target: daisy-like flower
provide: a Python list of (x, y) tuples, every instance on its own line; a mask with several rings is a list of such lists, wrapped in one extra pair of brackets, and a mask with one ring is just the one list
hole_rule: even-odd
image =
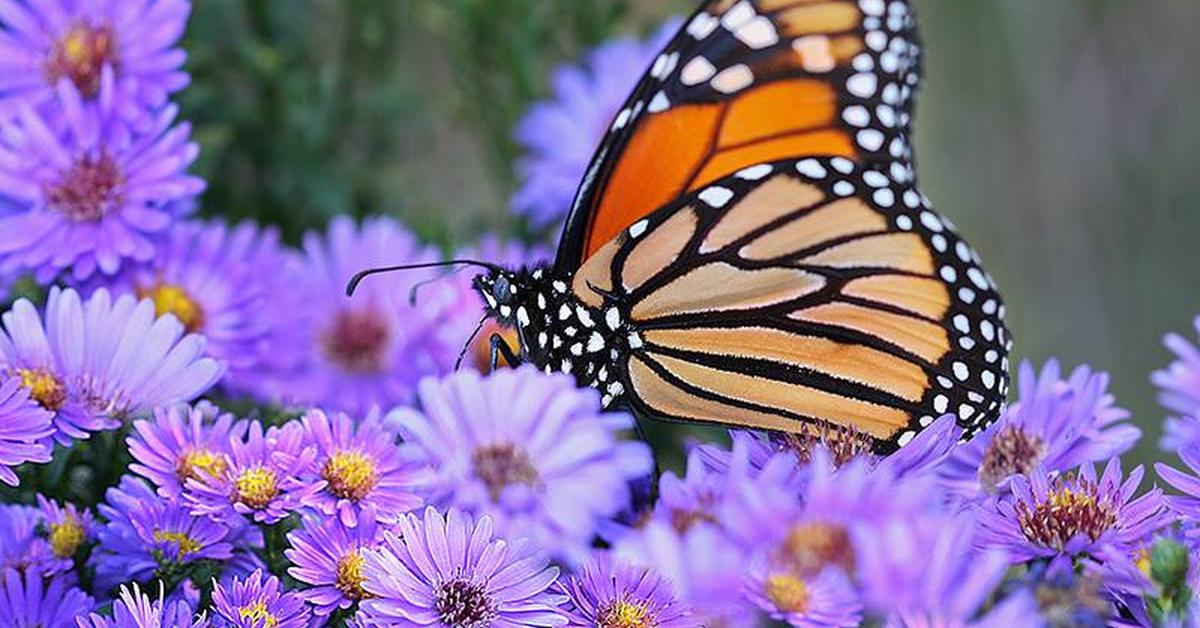
[(89, 432), (116, 427), (118, 419), (148, 413), (154, 408), (195, 398), (210, 388), (221, 377), (223, 366), (217, 361), (203, 356), (205, 343), (204, 337), (184, 334), (183, 326), (173, 317), (155, 317), (154, 306), (149, 300), (139, 302), (128, 294), (115, 300), (102, 288), (84, 302), (74, 290), (54, 288), (49, 292), (44, 321), (30, 301), (21, 298), (2, 318), (4, 330), (0, 330), (0, 371), (18, 377), (31, 396), (44, 409), (54, 414), (55, 439), (64, 445), (76, 438), (87, 438)]
[(221, 476), (226, 470), (230, 439), (242, 439), (249, 423), (242, 421), (235, 422), (234, 417), (226, 412), (213, 418), (213, 413), (201, 405), (191, 406), (176, 405), (155, 409), (153, 418), (134, 422), (134, 431), (126, 440), (133, 459), (129, 470), (146, 478), (155, 484), (160, 495), (172, 499), (180, 497), (186, 480)]
[(485, 516), (475, 520), (468, 514), (452, 508), (445, 517), (429, 506), (421, 519), (411, 513), (402, 517), (395, 532), (384, 532), (380, 548), (363, 550), (365, 581), (363, 587), (373, 597), (360, 602), (360, 614), (368, 625), (422, 625), (449, 628), (496, 626), (563, 626), (568, 621), (558, 607), (566, 598), (551, 589), (558, 576), (558, 568), (550, 565), (549, 558), (536, 552), (529, 544), (522, 541), (508, 542), (493, 537), (492, 519)]
[(869, 435), (846, 428), (825, 427), (819, 434), (809, 435), (767, 433), (744, 430), (731, 430), (730, 435), (735, 447), (731, 449), (712, 444), (705, 444), (695, 447), (704, 463), (711, 469), (720, 473), (728, 473), (731, 454), (740, 446), (745, 446), (751, 465), (760, 469), (779, 454), (787, 454), (800, 466), (810, 464), (815, 452), (820, 450), (838, 466), (854, 459), (863, 459), (871, 464), (886, 467), (898, 476), (935, 470), (951, 455), (962, 434), (962, 428), (957, 425), (955, 415), (947, 414), (935, 420), (902, 448), (888, 456), (881, 457), (871, 453), (872, 440)]
[[(1175, 359), (1165, 368), (1154, 372), (1151, 377), (1152, 382), (1159, 388), (1159, 402), (1168, 410), (1186, 416), (1200, 416), (1200, 350), (1194, 342), (1177, 333), (1169, 333), (1164, 340), (1165, 346), (1175, 355)], [(1200, 315), (1193, 322), (1196, 332), (1200, 335)]]
[(742, 546), (732, 540), (713, 524), (701, 522), (681, 533), (665, 521), (655, 520), (616, 541), (613, 551), (615, 559), (657, 571), (670, 581), (679, 600), (691, 606), (702, 625), (736, 628), (753, 628), (761, 625), (759, 612), (743, 593), (744, 577), (750, 557)]
[(76, 616), (83, 617), (94, 608), (94, 600), (82, 590), (75, 586), (67, 576), (58, 576), (47, 579), (39, 576), (10, 569), (0, 573), (0, 626), (19, 628), (76, 628)]
[(40, 0), (33, 2), (5, 1), (0, 21), (0, 115), (18, 103), (39, 104), (54, 99), (56, 85), (69, 82), (86, 99), (101, 98), (102, 86), (108, 85), (113, 106), (127, 119), (136, 120), (165, 105), (169, 95), (187, 85), (189, 80), (182, 68), (186, 55), (177, 45), (184, 31), (191, 7), (187, 0), (111, 0), (104, 2), (73, 2), (69, 0)]
[(42, 523), (47, 541), (55, 560), (50, 566), (49, 573), (63, 573), (75, 567), (75, 558), (83, 547), (94, 540), (96, 529), (96, 524), (92, 515), (87, 509), (78, 509), (75, 504), (68, 503), (64, 506), (39, 494), (37, 498), (42, 512)]
[(388, 408), (410, 401), (417, 382), (424, 376), (452, 371), (458, 354), (478, 321), (478, 314), (464, 305), (463, 296), (451, 282), (432, 281), (421, 287), (418, 300), (411, 299), (414, 286), (436, 276), (432, 271), (413, 270), (372, 277), (363, 282), (352, 298), (345, 295), (346, 284), (354, 274), (365, 269), (402, 263), (425, 263), (441, 259), (436, 250), (420, 243), (394, 219), (380, 217), (366, 220), (360, 227), (347, 217), (333, 218), (325, 236), (309, 232), (304, 241), (304, 257), (290, 268), (290, 290), (274, 304), (278, 316), (296, 320), (295, 335), (288, 344), (306, 349), (296, 368), (272, 374), (272, 382), (284, 401), (363, 415), (372, 407)]
[[(1189, 520), (1200, 521), (1200, 445), (1192, 445), (1179, 450), (1180, 459), (1190, 471), (1183, 471), (1162, 463), (1155, 463), (1154, 468), (1161, 479), (1183, 494), (1165, 496), (1165, 502), (1172, 511)], [(1189, 535), (1200, 536), (1200, 531), (1194, 528), (1188, 531)]]
[[(308, 585), (300, 594), (314, 609), (316, 615), (325, 616), (340, 608), (345, 609), (365, 598), (364, 550), (376, 546), (380, 539), (375, 516), (362, 517), (357, 527), (349, 528), (337, 518), (306, 518), (303, 528), (288, 533), (289, 548), (284, 553), (293, 565), (287, 572), (295, 579)], [(369, 515), (372, 507), (367, 506), (364, 512)]]
[(307, 503), (329, 516), (335, 516), (352, 528), (360, 523), (363, 510), (369, 507), (373, 516), (386, 523), (395, 523), (399, 516), (422, 505), (424, 500), (416, 491), (432, 480), (428, 467), (404, 459), (397, 444), (397, 435), (384, 427), (377, 409), (370, 411), (364, 419), (356, 422), (344, 413), (335, 413), (332, 417), (319, 410), (311, 410), (303, 418), (306, 442), (317, 450), (311, 482), (319, 487)]
[(228, 372), (222, 383), (225, 389), (267, 398), (270, 393), (260, 390), (262, 373), (294, 362), (299, 348), (289, 345), (286, 321), (271, 320), (270, 306), (282, 290), (288, 290), (279, 270), (287, 263), (277, 230), (260, 228), (248, 221), (232, 227), (219, 222), (185, 222), (171, 229), (150, 263), (125, 266), (129, 270), (105, 282), (113, 292), (130, 292), (153, 301), (157, 315), (173, 314), (189, 332), (203, 335), (207, 340), (207, 354), (227, 364)]
[(298, 422), (290, 422), (281, 427), (271, 427), (264, 433), (261, 422), (252, 421), (245, 439), (231, 439), (222, 474), (214, 475), (201, 474), (186, 480), (184, 498), (191, 506), (193, 513), (221, 519), (247, 517), (258, 523), (275, 523), (303, 506), (322, 485), (304, 482), (297, 475), (311, 464), (315, 456), (314, 448), (305, 446), (303, 429)]
[(79, 628), (208, 628), (209, 622), (202, 616), (198, 616), (188, 602), (182, 599), (171, 602), (165, 601), (161, 589), (156, 600), (140, 590), (139, 584), (135, 583), (131, 587), (123, 585), (118, 598), (112, 603), (112, 617), (105, 617), (93, 612), (86, 618), (81, 617), (78, 624)]
[(1165, 420), (1163, 425), (1164, 433), (1160, 440), (1160, 446), (1164, 451), (1176, 452), (1189, 446), (1200, 445), (1200, 418), (1188, 416), (1170, 417)]
[(230, 583), (218, 583), (213, 590), (213, 607), (216, 614), (211, 621), (218, 628), (308, 628), (310, 619), (310, 612), (300, 595), (294, 592), (284, 592), (279, 579), (272, 575), (257, 570), (244, 579), (234, 578)]
[(564, 65), (556, 69), (551, 80), (553, 95), (551, 99), (534, 104), (517, 125), (515, 135), (525, 154), (516, 164), (521, 186), (510, 202), (515, 212), (525, 217), (536, 227), (552, 227), (565, 219), (575, 193), (598, 144), (610, 127), (620, 108), (658, 53), (679, 28), (679, 20), (669, 20), (644, 42), (629, 38), (616, 39), (593, 49), (581, 65)]
[[(855, 539), (860, 548), (857, 578), (862, 581), (866, 599), (877, 615), (891, 618), (897, 628), (942, 628), (1025, 625), (1026, 619), (1036, 616), (1036, 609), (1028, 592), (1019, 591), (1004, 598), (1000, 604), (990, 605), (1010, 566), (1006, 554), (997, 550), (978, 550), (973, 546), (975, 523), (970, 515), (938, 515), (922, 519), (914, 525), (901, 525), (885, 528), (881, 534), (864, 534)], [(980, 610), (990, 608), (981, 618)]]
[(53, 419), (54, 415), (31, 398), (20, 377), (0, 374), (0, 481), (12, 486), (18, 485), (18, 478), (12, 469), (26, 462), (41, 463), (49, 462), (52, 450), (48, 445), (49, 437), (54, 434)]
[(699, 628), (703, 624), (687, 604), (680, 602), (676, 597), (671, 583), (654, 571), (615, 561), (608, 554), (601, 554), (588, 562), (577, 575), (558, 587), (571, 598), (566, 605), (570, 612), (569, 626), (580, 628), (600, 627), (605, 628)]
[(25, 107), (0, 138), (0, 254), (0, 271), (15, 275), (32, 271), (40, 282), (47, 283), (64, 270), (76, 281), (84, 281), (97, 272), (113, 276), (125, 260), (148, 262), (170, 225), (193, 208), (192, 200), (204, 189), (204, 181), (185, 173), (198, 154), (198, 146), (190, 141), (190, 127), (185, 123), (172, 127), (178, 109), (173, 104), (156, 113), (144, 130), (135, 131), (114, 116), (103, 97), (99, 103), (85, 104), (70, 86), (60, 91), (61, 110), (41, 115)]
[(438, 380), (430, 378), (420, 383), (420, 409), (400, 408), (389, 419), (401, 428), (406, 456), (432, 466), (437, 473), (430, 501), (493, 517), (500, 536), (527, 536), (559, 558), (577, 562), (587, 553), (600, 520), (613, 517), (632, 502), (628, 483), (653, 471), (653, 457), (644, 442), (621, 440), (620, 433), (633, 427), (629, 414), (601, 413), (599, 395), (594, 390), (577, 388), (574, 381), (566, 375), (546, 375), (530, 365), (496, 372), (485, 378), (473, 371), (462, 371)]
[(1049, 471), (1065, 471), (1086, 462), (1104, 461), (1129, 449), (1140, 439), (1141, 430), (1126, 421), (1130, 412), (1113, 405), (1113, 397), (1107, 392), (1108, 376), (1082, 365), (1063, 380), (1058, 362), (1050, 359), (1038, 374), (1029, 362), (1022, 363), (1018, 375), (1019, 401), (1005, 409), (998, 421), (968, 443), (956, 448), (948, 461), (940, 469), (944, 484), (954, 494), (967, 500), (976, 500), (997, 492), (1004, 492), (1012, 476), (1031, 473), (1039, 465)]
[(1123, 476), (1119, 459), (1110, 460), (1099, 478), (1091, 462), (1082, 465), (1079, 471), (1055, 476), (1040, 467), (1028, 476), (1015, 476), (1010, 484), (1012, 495), (996, 499), (990, 505), (980, 509), (978, 545), (985, 548), (998, 548), (1006, 551), (1013, 563), (1034, 559), (1098, 553), (1106, 548), (1129, 553), (1151, 533), (1170, 524), (1170, 519), (1163, 507), (1161, 490), (1153, 489), (1138, 497), (1133, 497), (1143, 478), (1143, 467), (1136, 467), (1127, 478)]
[(0, 512), (0, 572), (12, 569), (25, 573), (46, 574), (52, 572), (59, 563), (46, 539), (38, 532), (42, 527), (44, 516), (41, 509), (23, 505), (1, 504)]
[(98, 543), (90, 559), (96, 570), (96, 584), (102, 590), (130, 581), (146, 581), (158, 574), (177, 570), (203, 560), (229, 561), (233, 567), (254, 560), (240, 547), (253, 536), (241, 535), (224, 523), (190, 513), (186, 507), (157, 495), (149, 485), (140, 479), (127, 475), (117, 487), (110, 488), (106, 494), (106, 502), (98, 507), (99, 512), (108, 522), (97, 531)]

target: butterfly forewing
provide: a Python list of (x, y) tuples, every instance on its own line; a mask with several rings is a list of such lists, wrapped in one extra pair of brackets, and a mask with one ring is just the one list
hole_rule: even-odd
[(696, 191), (751, 165), (813, 155), (842, 156), (864, 163), (894, 163), (897, 178), (911, 179), (911, 153), (908, 141), (912, 97), (919, 80), (919, 50), (912, 13), (906, 0), (713, 0), (704, 4), (656, 59), (613, 122), (582, 182), (560, 246), (557, 265), (561, 271), (572, 271), (625, 228), (683, 194)]
[(853, 429), (871, 436), (881, 451), (903, 444), (938, 415), (955, 412), (969, 435), (996, 417), (1007, 387), (1007, 337), (1000, 300), (989, 277), (980, 268), (977, 255), (909, 183), (884, 170), (856, 164), (844, 158), (809, 158), (759, 164), (688, 194), (632, 224), (580, 267), (572, 288), (583, 302), (616, 304), (631, 330), (628, 354), (621, 356), (627, 395), (636, 408), (652, 416), (796, 432), (832, 427)]

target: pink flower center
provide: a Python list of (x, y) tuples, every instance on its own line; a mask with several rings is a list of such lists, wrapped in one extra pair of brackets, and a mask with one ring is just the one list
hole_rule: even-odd
[(1117, 524), (1117, 509), (1109, 497), (1101, 494), (1097, 483), (1069, 474), (1055, 479), (1046, 496), (1032, 504), (1021, 501), (1014, 505), (1021, 531), (1028, 540), (1039, 545), (1060, 550), (1074, 537), (1081, 534), (1094, 541)]
[(1001, 481), (1013, 475), (1030, 473), (1044, 457), (1046, 447), (1042, 439), (1014, 425), (1008, 425), (1001, 429), (993, 438), (985, 450), (978, 474), (980, 483), (986, 490), (993, 491)]
[(90, 98), (99, 93), (103, 66), (107, 64), (116, 66), (118, 49), (114, 32), (110, 26), (95, 26), (85, 23), (79, 23), (72, 27), (54, 46), (47, 60), (45, 70), (46, 76), (50, 83), (56, 83), (63, 78), (70, 80), (84, 97)]
[(473, 454), (474, 473), (487, 487), (492, 498), (496, 500), (507, 486), (518, 484), (537, 487), (539, 475), (529, 456), (524, 450), (508, 443), (479, 447)]
[(77, 160), (56, 184), (48, 186), (46, 193), (48, 205), (74, 222), (95, 222), (100, 220), (120, 205), (123, 177), (116, 163), (109, 155), (103, 153), (98, 157), (87, 156)]
[(321, 344), (328, 359), (350, 373), (379, 373), (387, 367), (387, 351), (392, 329), (382, 314), (374, 308), (344, 309), (337, 313), (332, 325), (320, 336)]
[(441, 585), (436, 593), (435, 608), (443, 625), (465, 628), (483, 628), (490, 625), (496, 617), (496, 605), (482, 585), (464, 580), (452, 580)]

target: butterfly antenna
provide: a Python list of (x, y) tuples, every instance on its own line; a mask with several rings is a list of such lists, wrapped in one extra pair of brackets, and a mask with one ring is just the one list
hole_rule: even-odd
[(493, 272), (498, 272), (502, 269), (495, 264), (474, 260), (461, 259), (436, 262), (398, 265), (366, 269), (355, 274), (349, 281), (346, 287), (346, 296), (352, 296), (363, 279), (373, 275), (400, 271), (433, 268), (439, 268), (462, 265), (468, 265), (481, 267)]
[[(441, 275), (425, 279), (412, 286), (409, 295), (409, 301), (410, 305), (416, 305), (419, 290), (426, 286), (446, 277), (448, 275)], [(449, 275), (453, 275), (461, 272), (462, 268), (457, 268), (449, 272)]]
[(467, 340), (457, 357), (455, 364), (454, 370), (458, 371), (466, 354), (470, 348), (472, 343), (481, 330), (487, 320), (488, 316), (484, 315), (475, 329)]

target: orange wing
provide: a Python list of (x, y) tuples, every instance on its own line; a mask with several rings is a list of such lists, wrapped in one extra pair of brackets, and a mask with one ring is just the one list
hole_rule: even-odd
[(879, 170), (836, 157), (757, 164), (676, 200), (622, 231), (579, 268), (571, 289), (588, 306), (617, 308), (615, 320), (627, 321), (627, 348), (618, 367), (619, 389), (642, 415), (796, 433), (819, 433), (830, 428), (865, 435), (880, 452), (904, 445), (939, 415), (955, 413), (968, 436), (996, 419), (1006, 392), (1008, 339), (1000, 298), (974, 252), (914, 187)]
[(843, 156), (859, 162), (896, 164), (891, 174), (908, 181), (912, 176), (908, 138), (912, 95), (919, 81), (919, 54), (913, 17), (907, 0), (710, 0), (696, 13), (659, 56), (614, 121), (579, 190), (560, 245), (557, 263), (560, 270), (572, 271), (626, 227), (674, 199), (751, 165), (807, 156)]

